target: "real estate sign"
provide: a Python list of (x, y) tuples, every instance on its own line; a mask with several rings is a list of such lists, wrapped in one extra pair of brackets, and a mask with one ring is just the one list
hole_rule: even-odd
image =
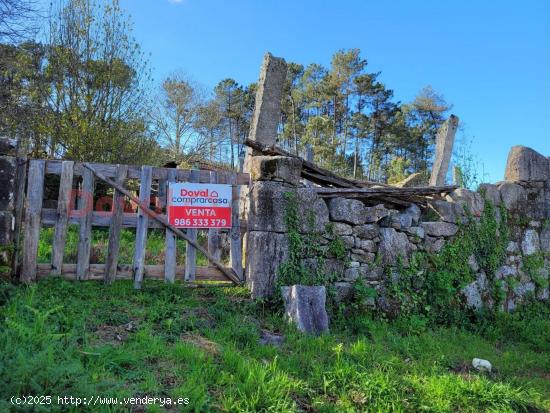
[(177, 227), (184, 228), (231, 228), (232, 185), (212, 184), (182, 183), (170, 183), (168, 195), (168, 217), (169, 223)]

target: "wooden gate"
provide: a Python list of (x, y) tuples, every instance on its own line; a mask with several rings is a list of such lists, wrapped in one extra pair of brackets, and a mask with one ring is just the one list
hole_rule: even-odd
[[(84, 164), (71, 161), (45, 160), (30, 160), (28, 168), (24, 224), (23, 258), (20, 275), (21, 281), (28, 282), (50, 275), (82, 280), (91, 279), (103, 279), (110, 282), (116, 279), (133, 278), (138, 289), (144, 276), (174, 282), (177, 278), (188, 282), (203, 281), (229, 281), (228, 277), (215, 266), (196, 266), (196, 249), (187, 242), (186, 248), (185, 265), (176, 266), (176, 234), (157, 220), (150, 218), (142, 206), (150, 205), (161, 218), (165, 218), (168, 182), (189, 182), (231, 184), (233, 193), (232, 226), (229, 230), (208, 229), (208, 252), (219, 261), (221, 254), (220, 231), (227, 231), (230, 239), (229, 269), (238, 279), (243, 280), (242, 230), (247, 226), (239, 220), (239, 186), (249, 184), (249, 174), (224, 171), (188, 170), (142, 166), (114, 165), (92, 163)], [(98, 201), (94, 195), (97, 178), (88, 166), (123, 187), (130, 181), (134, 181), (140, 205), (133, 205), (128, 212), (129, 202), (118, 189), (102, 204), (108, 204), (110, 211), (98, 210)], [(148, 231), (151, 227), (165, 230), (165, 259), (163, 265), (145, 265), (145, 250)], [(106, 262), (90, 264), (93, 227), (109, 227), (109, 233)], [(119, 264), (119, 245), (122, 228), (136, 228), (134, 257), (132, 266)], [(40, 229), (44, 226), (54, 226), (54, 231), (51, 263), (37, 263)], [(64, 254), (69, 224), (79, 224), (79, 237), (76, 263), (64, 263)], [(56, 208), (49, 208), (43, 204), (46, 175), (57, 175), (59, 179), (59, 188)], [(189, 239), (196, 241), (199, 229), (182, 230)], [(152, 199), (151, 195), (153, 187), (157, 195)]]

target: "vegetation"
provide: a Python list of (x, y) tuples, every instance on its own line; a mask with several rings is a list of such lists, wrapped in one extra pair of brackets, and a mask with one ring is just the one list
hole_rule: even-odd
[[(549, 308), (540, 306), (511, 315), (500, 315), (496, 321), (475, 332), (455, 327), (442, 327), (418, 332), (409, 328), (407, 323), (375, 321), (366, 314), (351, 318), (332, 320), (331, 334), (318, 337), (304, 336), (282, 321), (281, 315), (249, 300), (246, 289), (192, 289), (149, 281), (141, 291), (134, 291), (130, 282), (121, 281), (109, 286), (93, 281), (79, 283), (49, 278), (30, 287), (2, 288), (0, 314), (0, 387), (2, 411), (18, 411), (6, 401), (13, 395), (44, 394), (86, 397), (92, 395), (124, 397), (139, 396), (188, 397), (190, 406), (173, 408), (172, 411), (283, 412), (307, 411), (328, 412), (336, 411), (541, 412), (550, 409)], [(285, 334), (285, 342), (280, 348), (258, 344), (261, 328)], [(125, 407), (60, 407), (43, 405), (40, 411), (128, 411)], [(470, 369), (472, 357), (488, 358), (495, 366), (492, 374), (483, 374)], [(145, 411), (164, 411), (160, 406), (150, 406)]]

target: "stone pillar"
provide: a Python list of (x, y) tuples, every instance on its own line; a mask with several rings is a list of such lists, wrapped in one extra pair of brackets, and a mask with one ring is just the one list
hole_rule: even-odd
[[(266, 53), (262, 63), (255, 100), (255, 105), (248, 138), (269, 146), (276, 144), (277, 130), (281, 114), (281, 101), (287, 70), (286, 62), (281, 58), (274, 57), (270, 53)], [(261, 263), (265, 261), (262, 254), (269, 254), (269, 246), (265, 245), (264, 241), (266, 237), (259, 234), (251, 235), (249, 228), (243, 239), (243, 249), (246, 253), (245, 258), (245, 276), (252, 272), (248, 269), (251, 265), (256, 269), (261, 267)], [(259, 177), (252, 177), (249, 187), (242, 187), (240, 194), (239, 212), (242, 219), (249, 222), (250, 196), (254, 182)], [(246, 173), (250, 173), (253, 159), (257, 154), (251, 148), (247, 148), (242, 170)], [(253, 292), (259, 288), (251, 288), (254, 296), (262, 296)], [(263, 287), (258, 289), (263, 291)]]
[(448, 120), (444, 122), (438, 132), (436, 139), (435, 157), (430, 178), (429, 185), (434, 186), (444, 185), (452, 154), (455, 136), (459, 120), (457, 116), (451, 115)]
[(16, 183), (17, 159), (15, 156), (17, 151), (17, 144), (15, 140), (9, 139), (4, 137), (0, 137), (0, 277), (4, 278), (8, 278), (12, 271), (12, 260), (14, 248), (15, 218), (15, 209), (16, 197), (15, 193)]

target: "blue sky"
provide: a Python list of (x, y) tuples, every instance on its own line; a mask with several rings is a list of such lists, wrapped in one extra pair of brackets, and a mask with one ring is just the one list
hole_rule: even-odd
[(381, 80), (395, 91), (397, 100), (410, 101), (423, 86), (429, 84), (454, 105), (453, 111), (464, 123), (467, 135), (474, 140), (474, 150), (482, 158), (488, 181), (502, 180), (507, 154), (511, 146), (521, 144), (532, 147), (545, 155), (550, 155), (550, 16), (550, 1), (374, 1), (206, 0), (121, 0), (121, 4), (132, 15), (136, 37), (149, 56), (156, 81), (175, 70), (183, 70), (200, 83), (210, 88), (223, 78), (231, 77), (243, 84), (256, 81), (262, 56), (266, 50), (302, 65), (314, 62), (328, 65), (333, 52), (342, 48), (360, 48), (372, 71), (382, 71)]

